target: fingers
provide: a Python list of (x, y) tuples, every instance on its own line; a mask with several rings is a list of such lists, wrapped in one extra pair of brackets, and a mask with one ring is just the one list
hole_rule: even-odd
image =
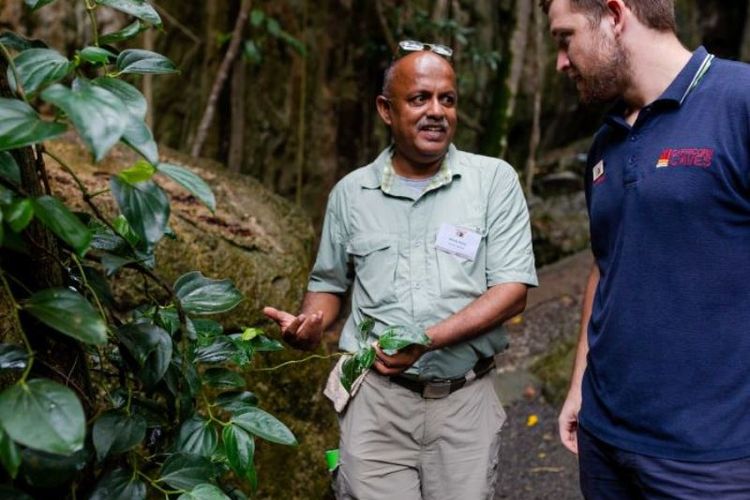
[(577, 418), (577, 414), (573, 413), (572, 414), (565, 404), (558, 420), (560, 441), (563, 445), (567, 449), (574, 454), (578, 454), (577, 439), (577, 431), (578, 427)]
[(396, 375), (408, 369), (416, 360), (412, 352), (400, 352), (390, 356), (383, 352), (378, 345), (374, 345), (376, 356), (373, 366), (380, 374), (388, 376)]

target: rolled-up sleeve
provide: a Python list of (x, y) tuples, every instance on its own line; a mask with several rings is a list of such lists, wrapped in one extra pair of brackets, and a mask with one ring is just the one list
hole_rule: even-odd
[(321, 235), (321, 239), (315, 263), (309, 279), (307, 290), (313, 292), (345, 293), (351, 284), (351, 278), (348, 272), (348, 257), (346, 251), (346, 232), (342, 222), (342, 213), (343, 203), (341, 190), (334, 188), (329, 197)]
[(488, 286), (516, 282), (534, 286), (538, 285), (534, 259), (528, 209), (516, 172), (504, 162), (496, 172), (492, 185), (487, 213), (487, 254), (486, 277)]

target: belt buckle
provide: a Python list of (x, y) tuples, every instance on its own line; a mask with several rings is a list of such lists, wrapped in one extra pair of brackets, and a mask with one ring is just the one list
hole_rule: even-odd
[(440, 399), (445, 397), (449, 395), (451, 391), (451, 381), (435, 381), (425, 383), (422, 394), (422, 397), (426, 399)]

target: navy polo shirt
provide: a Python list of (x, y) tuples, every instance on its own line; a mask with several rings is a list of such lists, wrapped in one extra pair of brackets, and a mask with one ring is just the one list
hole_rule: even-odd
[(579, 417), (581, 425), (600, 439), (625, 450), (658, 457), (699, 462), (719, 461), (750, 456), (750, 65), (714, 58), (706, 71), (709, 56), (702, 46), (659, 99), (642, 109), (632, 128), (622, 117), (624, 106), (615, 107), (596, 137), (588, 158), (586, 189), (593, 252), (601, 274), (588, 331), (589, 355), (583, 382), (583, 404)]

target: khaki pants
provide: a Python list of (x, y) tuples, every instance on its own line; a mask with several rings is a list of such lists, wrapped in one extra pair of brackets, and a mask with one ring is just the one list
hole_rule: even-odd
[(366, 377), (362, 387), (339, 418), (341, 430), (340, 453), (340, 466), (337, 472), (335, 488), (339, 499), (376, 500), (476, 500), (491, 499), (494, 495), (500, 440), (500, 430), (505, 420), (505, 413), (495, 393), (492, 381), (493, 373), (471, 382), (443, 399), (424, 399), (418, 394), (393, 383), (387, 378), (373, 372)]

